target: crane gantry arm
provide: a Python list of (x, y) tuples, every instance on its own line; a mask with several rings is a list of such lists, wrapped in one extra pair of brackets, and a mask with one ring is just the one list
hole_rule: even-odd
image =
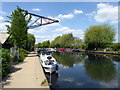
[[(25, 17), (26, 15), (30, 15), (38, 18), (29, 25), (28, 26), (27, 28), (30, 29), (35, 28), (41, 26), (50, 24), (60, 22), (57, 20), (53, 19), (42, 16), (31, 13), (27, 12), (25, 12)], [(35, 24), (36, 24), (36, 25), (35, 26)]]

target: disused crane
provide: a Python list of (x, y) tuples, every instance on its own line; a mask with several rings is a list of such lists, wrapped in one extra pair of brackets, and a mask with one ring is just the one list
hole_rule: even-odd
[[(35, 14), (27, 12), (25, 12), (25, 16), (30, 15), (36, 17), (38, 19), (34, 20), (31, 24), (29, 24), (27, 28), (30, 29), (36, 28), (40, 26), (46, 25), (59, 22), (58, 20), (53, 19), (46, 17)], [(35, 26), (35, 24), (36, 24), (36, 25)]]

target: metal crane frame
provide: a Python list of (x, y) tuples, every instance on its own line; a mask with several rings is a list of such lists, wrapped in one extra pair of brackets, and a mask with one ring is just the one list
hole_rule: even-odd
[[(42, 16), (31, 13), (25, 12), (25, 16), (29, 14), (36, 17), (39, 17), (26, 28), (31, 29), (32, 29), (37, 27), (50, 24), (60, 22), (57, 20), (53, 19)], [(38, 25), (33, 25), (36, 23)], [(44, 19), (44, 23), (43, 21)], [(38, 21), (39, 21), (39, 22), (38, 23)]]

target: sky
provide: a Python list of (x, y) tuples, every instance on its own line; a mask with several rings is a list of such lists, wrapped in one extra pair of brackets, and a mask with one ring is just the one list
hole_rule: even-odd
[[(93, 25), (108, 24), (109, 24), (114, 27), (115, 27), (116, 31), (116, 35), (115, 42), (118, 42), (118, 2), (2, 2), (1, 4), (0, 2), (0, 6), (2, 6), (2, 11), (0, 8), (0, 30), (3, 30), (1, 32), (6, 32), (6, 29), (5, 24), (11, 25), (10, 24), (3, 21), (7, 20), (9, 19), (5, 16), (9, 16), (16, 8), (16, 6), (18, 6), (23, 9), (28, 10), (28, 12), (43, 16), (51, 18), (53, 18), (60, 21), (60, 22), (48, 25), (47, 25), (32, 29), (28, 29), (28, 32), (34, 34), (36, 38), (36, 43), (40, 43), (46, 40), (50, 40), (50, 41), (54, 40), (57, 36), (68, 33), (73, 33), (73, 36), (83, 39), (84, 37), (84, 33), (86, 30), (88, 28)], [(32, 20), (34, 20), (37, 18), (33, 17), (32, 16)]]

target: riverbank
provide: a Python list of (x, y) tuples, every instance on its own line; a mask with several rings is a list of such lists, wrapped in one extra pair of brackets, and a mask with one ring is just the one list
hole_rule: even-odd
[(109, 54), (116, 55), (120, 55), (120, 51), (92, 51), (84, 50), (80, 50), (80, 52), (91, 53), (104, 54)]
[(3, 83), (3, 88), (48, 88), (50, 90), (50, 89), (49, 85), (41, 85), (41, 84), (45, 79), (46, 81), (46, 78), (42, 68), (40, 64), (40, 62), (38, 56), (35, 55), (38, 55), (34, 52), (31, 52), (25, 59), (23, 63), (16, 65), (14, 65), (14, 70), (13, 68), (12, 72), (6, 79)]

